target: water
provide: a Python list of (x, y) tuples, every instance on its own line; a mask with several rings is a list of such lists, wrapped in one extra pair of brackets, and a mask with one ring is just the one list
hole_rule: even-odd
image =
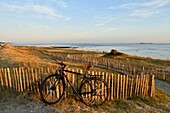
[(170, 60), (170, 44), (146, 44), (130, 43), (132, 44), (128, 43), (121, 43), (117, 44), (113, 44), (97, 45), (91, 45), (85, 46), (85, 45), (83, 46), (79, 45), (80, 48), (89, 50), (104, 51), (110, 52), (112, 50), (110, 49), (115, 49), (121, 52), (132, 55), (140, 56), (145, 57), (149, 57), (153, 58), (158, 59)]
[(155, 59), (159, 59), (170, 60), (170, 43), (157, 43), (149, 44), (145, 43), (147, 44), (131, 43), (105, 43), (101, 44), (95, 43), (61, 43), (59, 44), (30, 44), (28, 45), (41, 46), (64, 46), (75, 47), (79, 47), (79, 49), (91, 50), (98, 51), (104, 51), (109, 52), (112, 50), (110, 49), (115, 49), (121, 52), (132, 55), (146, 57), (150, 57)]

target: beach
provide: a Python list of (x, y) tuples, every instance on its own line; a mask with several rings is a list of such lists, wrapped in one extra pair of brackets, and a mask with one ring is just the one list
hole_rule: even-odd
[(97, 51), (101, 52), (106, 51), (104, 52), (109, 52), (112, 50), (110, 49), (115, 49), (121, 52), (131, 55), (146, 57), (154, 58), (155, 59), (170, 60), (170, 43), (55, 43), (46, 43), (42, 44), (15, 44), (13, 45), (32, 46), (48, 47), (52, 46), (53, 47), (57, 46), (58, 47), (77, 47), (75, 48), (82, 50), (80, 49), (86, 50)]

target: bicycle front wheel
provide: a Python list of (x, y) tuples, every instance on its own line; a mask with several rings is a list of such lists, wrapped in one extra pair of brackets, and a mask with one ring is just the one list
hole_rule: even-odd
[(59, 75), (53, 74), (51, 75), (50, 75), (46, 78), (45, 79), (42, 83), (40, 87), (40, 94), (42, 98), (43, 101), (48, 104), (52, 104), (56, 103), (61, 99), (64, 94), (65, 88), (65, 82), (63, 78), (59, 77)]
[(83, 84), (81, 85), (80, 90), (80, 94), (84, 103), (89, 106), (97, 106), (101, 105), (107, 100), (108, 96), (108, 87), (105, 81), (104, 81), (100, 79), (94, 78), (88, 78), (90, 79), (85, 80)]

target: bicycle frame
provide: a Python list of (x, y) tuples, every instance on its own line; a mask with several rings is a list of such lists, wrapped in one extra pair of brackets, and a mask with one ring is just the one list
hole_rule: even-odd
[[(65, 66), (63, 65), (63, 67), (61, 66), (61, 68), (59, 70), (56, 70), (56, 73), (57, 73), (57, 71), (59, 71), (59, 75), (63, 79), (66, 78), (67, 81), (71, 87), (74, 93), (79, 97), (80, 100), (82, 100), (82, 98), (78, 92), (72, 84), (65, 73), (64, 72), (72, 73), (78, 75), (81, 75), (84, 76), (82, 81), (81, 81), (81, 85), (84, 81), (88, 79), (88, 78), (86, 74), (87, 74), (88, 69), (86, 69), (84, 74), (78, 73), (77, 72), (73, 72), (68, 70), (64, 70)], [(80, 85), (80, 86), (82, 86)], [(57, 74), (58, 75), (58, 74)]]
[[(53, 104), (59, 101), (65, 93), (66, 83), (72, 88), (72, 90), (79, 98), (83, 103), (89, 106), (97, 106), (101, 105), (107, 100), (108, 94), (108, 88), (106, 82), (100, 78), (99, 79), (100, 75), (96, 75), (92, 76), (93, 75), (88, 74), (88, 70), (89, 70), (91, 66), (87, 65), (83, 65), (85, 69), (83, 74), (81, 73), (70, 71), (65, 69), (66, 66), (67, 65), (62, 62), (55, 59), (54, 60), (61, 66), (56, 70), (56, 74), (52, 74), (45, 78), (41, 85), (40, 90), (40, 92), (42, 99), (45, 103), (52, 104)], [(80, 75), (84, 77), (81, 80), (80, 86), (76, 87), (74, 87), (74, 86), (68, 78), (68, 77), (67, 73), (71, 73), (76, 75)], [(60, 90), (60, 91), (58, 90), (59, 88)], [(53, 78), (54, 76), (54, 80)]]

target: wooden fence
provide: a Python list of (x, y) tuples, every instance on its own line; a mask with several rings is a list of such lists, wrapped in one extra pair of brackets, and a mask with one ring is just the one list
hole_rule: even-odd
[[(103, 72), (97, 72), (93, 71), (88, 73), (95, 75), (101, 75), (102, 79), (103, 79), (107, 82), (109, 90), (109, 100), (120, 99), (127, 99), (132, 97), (143, 96), (150, 96), (150, 97), (154, 96), (155, 88), (154, 79), (154, 75), (150, 76), (148, 75), (132, 76), (116, 74)], [(50, 74), (54, 73), (56, 68), (50, 67), (49, 69), (48, 67), (34, 68), (25, 67), (23, 68), (0, 68), (0, 90), (5, 90), (21, 92), (25, 92), (38, 93), (39, 95), (39, 87), (43, 79)], [(66, 74), (73, 85), (78, 89), (80, 85), (80, 83), (82, 76), (73, 74), (71, 73), (66, 73)], [(65, 97), (66, 97), (73, 94), (72, 90), (71, 89), (67, 82), (66, 84), (66, 90)], [(79, 69), (70, 69), (70, 68), (66, 70), (70, 70), (76, 72), (83, 73), (83, 70)]]
[(156, 72), (152, 72), (156, 74), (155, 77), (157, 79), (158, 79), (169, 82), (170, 84), (170, 70), (162, 69), (157, 69)]
[(63, 55), (64, 54), (60, 55), (56, 55), (56, 59), (57, 58), (61, 60), (75, 62), (82, 63), (86, 63), (91, 64), (96, 66), (101, 67), (107, 68), (121, 73), (129, 75), (156, 75), (155, 78), (169, 82), (170, 82), (170, 70), (166, 69), (155, 69), (147, 67), (139, 67), (133, 66), (129, 64), (125, 64), (124, 62), (119, 61), (119, 62), (111, 60), (104, 58), (93, 57), (89, 57), (85, 55), (67, 54)]

